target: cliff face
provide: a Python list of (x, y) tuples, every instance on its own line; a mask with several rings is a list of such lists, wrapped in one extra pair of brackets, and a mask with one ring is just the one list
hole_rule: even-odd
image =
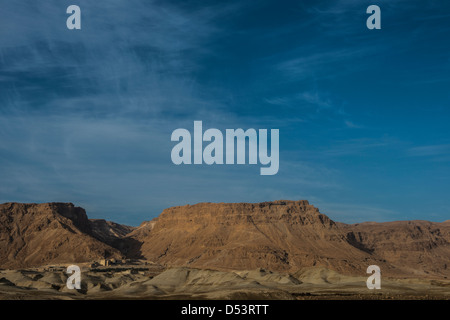
[(377, 264), (391, 270), (382, 260), (350, 244), (344, 232), (331, 220), (306, 201), (275, 201), (255, 204), (243, 203), (220, 204), (204, 203), (170, 208), (163, 211), (157, 219), (143, 224), (129, 235), (142, 242), (141, 253), (147, 259), (171, 265), (185, 265), (197, 267), (208, 267), (226, 269), (254, 269), (259, 267), (281, 271), (290, 271), (309, 266), (323, 266), (345, 273), (364, 272), (369, 264)]
[(44, 265), (52, 263), (71, 263), (90, 261), (107, 257), (121, 257), (121, 253), (107, 244), (97, 240), (84, 209), (77, 207), (70, 203), (23, 204), (15, 203), (0, 204), (0, 266), (4, 268), (15, 268)]
[(392, 265), (403, 270), (405, 274), (421, 276), (436, 275), (450, 277), (450, 225), (448, 222), (438, 223), (417, 220), (415, 221), (400, 221), (379, 223), (367, 222), (359, 224), (347, 225), (342, 224), (341, 229), (346, 232), (348, 238), (351, 242), (369, 252), (374, 256), (377, 256), (387, 261)]

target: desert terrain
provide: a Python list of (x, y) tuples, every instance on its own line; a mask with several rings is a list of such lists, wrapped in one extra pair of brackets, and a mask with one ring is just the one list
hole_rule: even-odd
[(300, 269), (294, 274), (274, 272), (261, 269), (246, 271), (223, 271), (182, 267), (175, 267), (162, 270), (143, 267), (134, 269), (120, 269), (116, 271), (110, 269), (100, 270), (82, 269), (82, 286), (80, 290), (71, 290), (66, 287), (67, 276), (63, 267), (52, 270), (23, 269), (19, 270), (0, 270), (0, 299), (16, 300), (23, 299), (128, 299), (228, 299), (236, 300), (251, 299), (313, 300), (322, 299), (393, 299), (397, 300), (426, 299), (450, 299), (450, 281), (415, 279), (382, 279), (382, 290), (367, 290), (365, 276), (344, 276), (328, 269), (317, 267)]
[[(54, 203), (32, 204), (10, 203), (0, 204), (0, 299), (284, 299), (450, 299), (450, 222), (402, 221), (380, 223), (368, 222), (352, 225), (335, 222), (304, 200), (298, 201), (281, 200), (262, 203), (205, 203), (168, 208), (153, 220), (144, 222), (138, 227), (125, 226), (110, 221), (89, 219), (85, 210), (70, 203)], [(381, 290), (369, 290), (366, 285), (368, 265), (378, 265), (381, 270)], [(66, 268), (74, 263), (81, 268), (81, 289), (68, 289)]]

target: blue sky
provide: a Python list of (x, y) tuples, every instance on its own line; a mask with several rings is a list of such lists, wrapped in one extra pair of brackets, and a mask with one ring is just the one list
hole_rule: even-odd
[[(85, 208), (90, 218), (102, 218), (133, 225), (156, 217), (165, 207), (203, 202), (256, 202), (280, 199), (306, 199), (336, 221), (352, 222), (416, 219), (439, 221), (450, 219), (450, 133), (450, 4), (443, 1), (379, 1), (345, 0), (300, 1), (81, 1), (1, 1), (0, 9), (0, 202), (72, 202)], [(193, 129), (193, 120), (203, 120), (203, 128), (275, 128), (280, 130), (280, 169), (276, 176), (259, 176), (260, 165), (175, 166), (171, 161), (171, 132), (178, 128)], [(82, 14), (82, 30), (68, 30), (66, 8), (72, 4), (80, 5)], [(366, 8), (372, 4), (380, 5), (382, 30), (368, 30)]]

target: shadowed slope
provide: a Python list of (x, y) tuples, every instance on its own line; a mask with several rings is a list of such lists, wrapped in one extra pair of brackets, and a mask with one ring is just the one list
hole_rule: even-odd
[(0, 204), (0, 265), (4, 268), (16, 268), (45, 265), (52, 263), (67, 263), (86, 262), (109, 257), (122, 257), (121, 253), (117, 250), (95, 238), (91, 225), (84, 210), (69, 203), (22, 204), (14, 203)]

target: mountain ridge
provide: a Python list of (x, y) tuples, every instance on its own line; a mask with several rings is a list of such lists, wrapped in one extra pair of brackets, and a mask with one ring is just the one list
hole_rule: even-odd
[(16, 268), (38, 266), (53, 263), (61, 263), (70, 261), (79, 262), (85, 262), (105, 258), (119, 258), (123, 256), (119, 251), (101, 240), (100, 236), (95, 233), (84, 209), (75, 206), (71, 203), (55, 203), (29, 204), (14, 203), (0, 204), (0, 249), (0, 266), (4, 268)]
[(0, 267), (7, 268), (25, 267), (60, 262), (68, 263), (85, 262), (107, 258), (136, 258), (149, 260), (163, 265), (230, 270), (247, 270), (259, 268), (283, 272), (293, 272), (304, 267), (324, 267), (345, 274), (363, 274), (369, 264), (379, 265), (385, 275), (397, 277), (450, 277), (450, 222), (411, 221), (369, 222), (350, 224), (335, 222), (307, 201), (278, 200), (259, 203), (202, 203), (166, 208), (159, 216), (136, 227), (122, 225), (101, 219), (88, 219), (85, 210), (68, 203), (18, 204), (12, 203), (0, 204), (0, 248), (7, 248), (0, 253)]

